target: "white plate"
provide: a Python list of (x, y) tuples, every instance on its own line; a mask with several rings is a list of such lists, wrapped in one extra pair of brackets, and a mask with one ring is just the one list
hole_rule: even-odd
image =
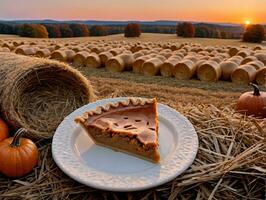
[(53, 157), (58, 166), (68, 175), (76, 181), (95, 188), (112, 191), (134, 191), (146, 189), (160, 185), (173, 179), (182, 173), (191, 165), (195, 158), (198, 148), (198, 137), (191, 123), (182, 115), (166, 105), (158, 104), (159, 124), (159, 140), (161, 159), (160, 164), (154, 164), (127, 154), (116, 152), (110, 149), (95, 145), (83, 129), (73, 121), (75, 117), (80, 115), (85, 112), (98, 106), (111, 102), (121, 101), (127, 98), (114, 98), (101, 100), (84, 106), (78, 109), (65, 118), (57, 129), (53, 138), (52, 147), (52, 151)]

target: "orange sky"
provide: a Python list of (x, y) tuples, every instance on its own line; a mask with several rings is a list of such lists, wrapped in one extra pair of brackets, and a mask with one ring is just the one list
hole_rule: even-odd
[(244, 21), (249, 20), (253, 23), (266, 23), (266, 0), (183, 0), (93, 0), (25, 0), (0, 0), (0, 19), (46, 19), (69, 20), (74, 19), (85, 20), (89, 19), (102, 20), (180, 20), (197, 21), (220, 22), (244, 23)]

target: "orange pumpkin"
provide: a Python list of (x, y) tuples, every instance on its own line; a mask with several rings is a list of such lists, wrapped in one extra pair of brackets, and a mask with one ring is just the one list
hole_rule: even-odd
[(4, 141), (0, 142), (0, 172), (9, 177), (20, 177), (25, 175), (31, 171), (36, 165), (38, 161), (38, 150), (36, 145), (29, 139), (23, 138), (21, 137), (25, 130), (23, 129), (19, 129), (15, 134), (15, 136), (4, 140)]
[(241, 95), (237, 102), (236, 109), (236, 110), (240, 112), (248, 115), (252, 115), (256, 117), (265, 118), (266, 118), (266, 92), (261, 92), (258, 87), (258, 86), (252, 83), (251, 82), (251, 86), (253, 86), (254, 90), (253, 92), (247, 92)]
[(9, 129), (6, 123), (0, 118), (0, 142), (7, 138), (8, 138), (9, 134)]

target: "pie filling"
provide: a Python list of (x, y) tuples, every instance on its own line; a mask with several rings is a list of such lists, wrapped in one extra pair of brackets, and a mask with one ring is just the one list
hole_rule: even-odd
[(113, 104), (109, 104), (104, 107), (99, 107), (94, 111), (86, 112), (82, 117), (77, 117), (75, 121), (81, 124), (95, 143), (101, 145), (139, 157), (154, 162), (159, 162), (160, 158), (158, 147), (158, 124), (157, 103), (156, 99), (145, 100), (133, 98), (126, 101)]

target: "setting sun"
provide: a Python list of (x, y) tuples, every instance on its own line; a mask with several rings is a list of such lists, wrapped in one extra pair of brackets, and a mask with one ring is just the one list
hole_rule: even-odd
[(250, 25), (251, 23), (251, 21), (250, 20), (246, 20), (245, 23), (246, 25)]

